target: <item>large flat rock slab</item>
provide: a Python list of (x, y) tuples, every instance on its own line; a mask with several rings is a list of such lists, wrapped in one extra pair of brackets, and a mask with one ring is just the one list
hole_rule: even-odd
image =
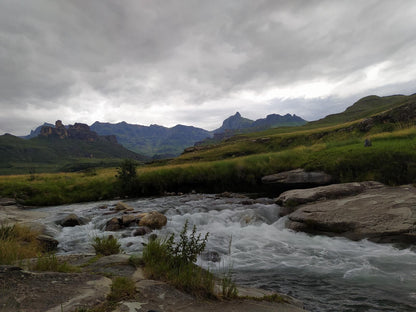
[(111, 280), (102, 276), (80, 273), (60, 273), (50, 272), (42, 273), (28, 272), (16, 269), (0, 270), (0, 310), (3, 312), (51, 312), (72, 311), (79, 307), (103, 302), (110, 291)]
[(381, 186), (374, 188), (368, 188), (357, 194), (335, 199), (331, 199), (323, 200), (298, 206), (296, 211), (290, 214), (287, 224), (288, 228), (313, 234), (323, 234), (333, 236), (343, 236), (355, 240), (368, 239), (375, 242), (386, 243), (397, 243), (416, 244), (416, 188), (407, 184), (408, 186), (394, 187)]

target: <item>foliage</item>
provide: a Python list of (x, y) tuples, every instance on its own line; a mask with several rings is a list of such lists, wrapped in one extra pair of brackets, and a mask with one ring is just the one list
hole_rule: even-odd
[(45, 254), (47, 255), (42, 255), (37, 258), (36, 262), (31, 268), (32, 270), (39, 271), (61, 272), (66, 273), (74, 272), (78, 272), (81, 270), (77, 267), (75, 267), (70, 265), (65, 261), (59, 261), (55, 254)]
[(21, 226), (17, 225), (10, 225), (0, 224), (0, 264), (12, 264), (15, 262), (20, 260), (34, 257), (41, 252), (41, 246), (36, 238), (38, 233), (35, 232), (26, 227)]
[(121, 163), (119, 168), (118, 168), (116, 177), (122, 193), (129, 195), (134, 193), (137, 183), (137, 172), (136, 170), (137, 164), (134, 160), (128, 159), (124, 159)]
[(93, 239), (93, 243), (92, 245), (97, 255), (102, 255), (106, 256), (120, 253), (121, 249), (121, 246), (117, 239), (113, 236), (112, 235), (102, 238), (98, 237), (94, 237)]
[(166, 247), (170, 256), (174, 266), (179, 266), (184, 264), (195, 263), (198, 256), (204, 251), (208, 237), (209, 233), (206, 233), (205, 237), (201, 239), (201, 234), (196, 235), (196, 227), (194, 224), (192, 232), (189, 237), (187, 233), (189, 223), (187, 219), (180, 234), (180, 239), (178, 243), (174, 241), (176, 235), (172, 234), (171, 235), (166, 242)]
[(113, 280), (111, 287), (111, 292), (108, 296), (107, 299), (111, 301), (119, 301), (127, 299), (131, 299), (135, 297), (136, 291), (135, 285), (134, 281), (129, 278), (125, 277), (118, 277)]

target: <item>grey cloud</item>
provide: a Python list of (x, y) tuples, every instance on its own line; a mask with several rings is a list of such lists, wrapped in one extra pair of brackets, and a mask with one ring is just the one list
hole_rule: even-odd
[[(74, 105), (74, 109), (83, 106), (82, 97), (84, 93), (94, 93), (112, 107), (131, 103), (141, 109), (162, 104), (176, 105), (185, 101), (189, 106), (228, 99), (232, 93), (247, 90), (259, 92), (266, 88), (288, 86), (298, 83), (322, 79), (331, 82), (338, 82), (348, 78), (361, 79), (363, 67), (388, 61), (392, 72), (413, 63), (412, 57), (416, 52), (416, 42), (414, 37), (416, 6), (412, 1), (369, 0), (365, 1), (302, 0), (294, 1), (267, 0), (197, 1), (130, 0), (124, 1), (98, 0), (70, 0), (64, 1), (42, 0), (24, 1), (4, 0), (0, 14), (0, 92), (1, 118), (14, 109), (29, 107), (47, 108), (52, 102), (56, 106)], [(317, 99), (309, 102), (299, 99), (295, 104), (310, 116), (318, 116)], [(325, 100), (325, 105), (338, 107), (337, 93)], [(177, 118), (190, 119), (185, 113)], [(348, 93), (341, 102), (354, 95)]]

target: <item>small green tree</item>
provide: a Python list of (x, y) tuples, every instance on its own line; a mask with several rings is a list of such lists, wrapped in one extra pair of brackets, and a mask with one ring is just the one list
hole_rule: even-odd
[(136, 183), (137, 185), (137, 174), (136, 170), (137, 164), (134, 160), (130, 159), (126, 159), (121, 162), (120, 166), (121, 167), (117, 169), (117, 175), (116, 175), (122, 193), (127, 195), (131, 195), (134, 194)]

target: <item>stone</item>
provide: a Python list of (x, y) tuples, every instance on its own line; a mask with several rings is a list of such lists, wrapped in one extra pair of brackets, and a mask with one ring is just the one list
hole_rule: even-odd
[(133, 211), (134, 209), (130, 206), (127, 204), (123, 202), (118, 202), (116, 205), (115, 210), (120, 211)]
[(282, 184), (305, 184), (322, 185), (329, 184), (333, 180), (332, 176), (324, 172), (319, 171), (313, 172), (307, 172), (302, 169), (297, 169), (288, 171), (266, 176), (262, 178), (262, 183), (267, 184), (281, 183)]
[(147, 226), (142, 226), (133, 231), (132, 235), (135, 236), (143, 236), (152, 232), (152, 229)]
[(128, 214), (130, 215), (123, 215), (121, 218), (121, 222), (123, 227), (127, 227), (131, 225), (132, 223), (136, 223), (139, 220), (136, 215)]
[(416, 190), (414, 186), (407, 185), (399, 187), (370, 187), (357, 194), (335, 199), (330, 199), (309, 203), (299, 206), (297, 210), (290, 214), (286, 226), (295, 231), (332, 236), (342, 236), (354, 240), (367, 239), (374, 242), (387, 243), (416, 244)]
[(119, 218), (115, 217), (106, 222), (105, 231), (116, 231), (121, 229), (121, 220)]
[(59, 221), (57, 223), (64, 227), (72, 227), (82, 225), (84, 225), (89, 221), (85, 218), (80, 217), (73, 213), (68, 215), (61, 220), (57, 220)]
[(373, 181), (369, 181), (365, 182), (357, 182), (337, 184), (306, 189), (296, 189), (287, 191), (281, 194), (276, 200), (276, 204), (283, 206), (280, 212), (280, 217), (289, 214), (295, 210), (299, 205), (320, 200), (329, 199), (335, 199), (351, 195), (359, 194), (360, 193), (367, 189), (383, 187), (383, 184)]
[(51, 252), (56, 250), (59, 244), (59, 243), (56, 239), (51, 236), (43, 234), (39, 235), (36, 238), (39, 242), (42, 248), (45, 252)]
[(140, 214), (138, 215), (139, 219), (140, 217), (139, 226), (147, 226), (152, 229), (159, 229), (166, 225), (167, 223), (167, 217), (162, 214), (156, 211)]

